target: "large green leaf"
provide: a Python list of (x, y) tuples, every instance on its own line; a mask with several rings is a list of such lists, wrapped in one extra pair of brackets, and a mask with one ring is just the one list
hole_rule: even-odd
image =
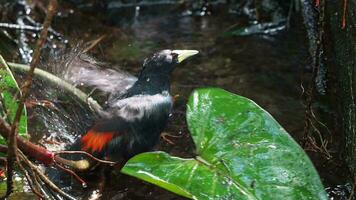
[[(20, 94), (20, 90), (6, 62), (0, 54), (0, 117), (5, 119), (10, 123), (12, 122), (15, 116), (18, 106), (18, 102), (17, 100)], [(19, 125), (18, 134), (22, 136), (27, 136), (27, 119), (26, 110), (24, 107)], [(5, 140), (0, 135), (0, 144), (6, 144)]]
[(190, 98), (187, 111), (187, 120), (189, 128), (196, 146), (197, 158), (183, 159), (171, 156), (162, 152), (144, 153), (131, 158), (122, 170), (123, 173), (136, 177), (157, 185), (180, 195), (194, 199), (294, 199), (298, 200), (305, 199), (327, 199), (325, 192), (318, 175), (307, 155), (279, 124), (264, 110), (252, 101), (248, 99), (225, 91), (221, 89), (201, 89), (194, 92)]

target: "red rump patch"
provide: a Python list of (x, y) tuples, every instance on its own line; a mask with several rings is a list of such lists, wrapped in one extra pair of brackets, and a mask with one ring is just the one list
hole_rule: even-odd
[(83, 143), (82, 149), (86, 151), (89, 150), (93, 151), (91, 152), (101, 151), (106, 144), (111, 141), (114, 135), (114, 133), (112, 132), (98, 132), (94, 130), (89, 130), (81, 139), (82, 145)]

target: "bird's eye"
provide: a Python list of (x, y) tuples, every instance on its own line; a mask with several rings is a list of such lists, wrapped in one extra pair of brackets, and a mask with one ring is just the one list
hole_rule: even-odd
[(178, 54), (176, 53), (171, 53), (173, 59), (176, 60), (178, 58)]

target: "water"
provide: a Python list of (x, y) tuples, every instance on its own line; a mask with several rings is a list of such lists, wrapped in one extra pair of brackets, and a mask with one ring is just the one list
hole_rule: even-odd
[[(149, 6), (126, 8), (112, 6), (106, 13), (86, 11), (68, 8), (61, 11), (64, 17), (55, 19), (54, 28), (63, 34), (74, 47), (76, 43), (94, 40), (104, 35), (106, 36), (99, 44), (88, 52), (101, 61), (109, 63), (118, 68), (123, 69), (135, 74), (139, 71), (144, 58), (156, 51), (163, 49), (197, 49), (201, 53), (193, 59), (181, 65), (175, 70), (172, 82), (172, 93), (176, 98), (173, 115), (165, 132), (179, 137), (171, 139), (174, 145), (162, 140), (156, 148), (177, 156), (186, 157), (193, 155), (194, 149), (185, 121), (185, 105), (190, 93), (195, 89), (201, 87), (220, 87), (232, 92), (252, 99), (272, 114), (283, 127), (298, 141), (302, 140), (304, 124), (304, 109), (301, 97), (302, 91), (301, 82), (303, 69), (309, 61), (306, 36), (302, 24), (298, 22), (288, 30), (284, 30), (273, 36), (260, 35), (237, 37), (224, 35), (234, 25), (247, 21), (229, 13), (214, 12), (209, 16), (192, 16), (185, 10), (180, 9), (174, 4), (165, 4), (157, 6)], [(105, 198), (116, 199), (184, 199), (162, 189), (115, 172), (105, 187)], [(341, 183), (346, 174), (342, 172), (344, 168), (334, 164), (325, 165), (325, 161), (319, 155), (311, 153), (312, 158), (320, 173), (325, 186), (332, 186)], [(85, 117), (86, 122), (79, 128), (70, 128), (82, 120), (78, 113), (75, 120), (71, 122), (68, 118), (68, 113), (59, 113), (68, 123), (59, 123), (51, 130), (60, 130), (70, 136), (64, 139), (52, 132), (52, 138), (62, 141), (71, 141), (77, 137), (72, 134), (79, 133), (89, 126), (90, 116)], [(79, 187), (74, 187), (74, 192), (85, 197), (99, 195), (95, 192), (98, 177), (93, 176), (85, 192)], [(53, 119), (52, 112), (42, 116)], [(60, 109), (69, 109), (65, 107)]]

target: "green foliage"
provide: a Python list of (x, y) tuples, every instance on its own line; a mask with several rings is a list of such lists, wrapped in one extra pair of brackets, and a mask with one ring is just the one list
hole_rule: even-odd
[[(11, 123), (15, 116), (18, 107), (18, 103), (17, 98), (20, 93), (20, 90), (13, 75), (6, 62), (0, 54), (0, 111), (0, 117), (5, 119), (7, 122)], [(19, 125), (18, 134), (22, 136), (27, 136), (27, 118), (26, 109), (24, 108)], [(4, 138), (0, 137), (0, 144), (5, 144), (6, 142)]]
[(123, 173), (136, 177), (183, 196), (194, 199), (311, 199), (327, 199), (325, 192), (318, 175), (307, 155), (279, 124), (264, 110), (252, 101), (248, 99), (225, 91), (221, 89), (201, 89), (194, 92), (190, 98), (187, 111), (187, 120), (189, 128), (196, 146), (197, 158), (185, 159), (174, 157), (162, 152), (144, 153), (136, 156), (129, 160), (122, 170)]

